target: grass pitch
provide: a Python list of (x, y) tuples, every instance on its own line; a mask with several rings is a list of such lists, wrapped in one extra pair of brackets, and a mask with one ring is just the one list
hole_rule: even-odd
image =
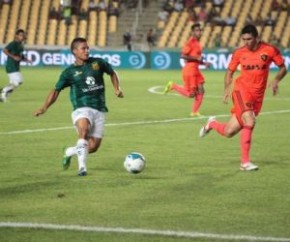
[[(290, 118), (290, 92), (289, 75), (281, 83), (279, 96), (273, 98), (268, 90), (262, 112), (258, 119), (253, 138), (252, 159), (261, 169), (257, 172), (244, 173), (239, 171), (239, 136), (229, 139), (222, 138), (213, 132), (203, 139), (198, 138), (198, 131), (210, 115), (218, 115), (220, 120), (227, 120), (231, 105), (222, 105), (223, 81), (224, 72), (204, 71), (206, 79), (206, 93), (201, 112), (204, 116), (200, 118), (189, 118), (192, 100), (172, 94), (159, 95), (168, 80), (180, 81), (181, 71), (118, 70), (125, 98), (120, 100), (114, 96), (110, 80), (106, 76), (107, 102), (110, 111), (107, 116), (104, 140), (99, 151), (88, 158), (88, 177), (77, 177), (77, 159), (73, 159), (70, 169), (64, 172), (61, 167), (62, 147), (75, 144), (77, 137), (70, 120), (71, 108), (67, 91), (62, 92), (59, 99), (44, 116), (35, 118), (32, 113), (41, 106), (49, 91), (54, 85), (61, 71), (57, 68), (21, 68), (26, 82), (10, 96), (9, 102), (0, 104), (0, 140), (1, 144), (0, 163), (0, 222), (51, 224), (62, 226), (78, 225), (82, 228), (93, 227), (112, 228), (107, 231), (70, 230), (66, 227), (62, 229), (32, 228), (13, 228), (1, 225), (0, 230), (0, 241), (73, 241), (127, 241), (230, 241), (276, 241), (280, 238), (290, 242), (290, 193), (290, 160), (289, 156)], [(141, 174), (135, 175), (127, 173), (123, 167), (124, 158), (131, 151), (141, 152), (146, 158), (147, 166)], [(134, 229), (144, 229), (155, 231), (154, 233), (140, 233), (113, 231), (114, 228)], [(0, 86), (4, 86), (8, 80), (2, 67), (0, 71)], [(157, 231), (168, 231), (168, 235), (161, 235)], [(179, 237), (182, 231), (193, 233)]]

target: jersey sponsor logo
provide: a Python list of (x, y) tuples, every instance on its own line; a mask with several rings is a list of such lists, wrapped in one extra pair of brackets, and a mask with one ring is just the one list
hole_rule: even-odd
[(243, 69), (246, 70), (265, 70), (267, 69), (267, 65), (263, 64), (265, 65), (261, 65), (255, 64), (257, 65), (242, 65)]
[(104, 89), (104, 85), (90, 85), (92, 86), (88, 86), (87, 88), (82, 88), (82, 92), (84, 93), (97, 90)]
[(82, 92), (84, 93), (97, 90), (104, 89), (104, 85), (100, 85), (96, 84), (96, 81), (94, 77), (92, 76), (88, 76), (85, 81), (85, 83), (89, 86), (85, 88), (82, 88)]
[(95, 83), (95, 78), (91, 76), (89, 76), (85, 79), (87, 80), (85, 81), (87, 85), (94, 85)]
[(78, 76), (82, 74), (82, 71), (75, 71), (74, 76), (74, 77)]
[(265, 54), (262, 54), (261, 57), (262, 60), (266, 62), (268, 58), (269, 57)]
[(99, 70), (99, 66), (98, 63), (94, 62), (93, 64), (92, 62), (92, 69), (95, 70)]

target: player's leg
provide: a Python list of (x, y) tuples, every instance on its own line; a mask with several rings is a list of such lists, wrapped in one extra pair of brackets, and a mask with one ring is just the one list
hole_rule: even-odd
[(229, 121), (227, 122), (226, 123), (217, 121), (215, 117), (213, 116), (209, 117), (208, 121), (207, 122), (201, 129), (199, 134), (201, 138), (202, 137), (206, 136), (211, 130), (215, 130), (216, 132), (222, 136), (228, 137), (228, 138), (232, 137), (236, 134), (241, 130), (241, 126), (237, 118), (236, 119), (236, 115), (232, 115)]
[(8, 73), (9, 81), (8, 85), (3, 88), (2, 87), (1, 94), (1, 101), (6, 102), (8, 97), (16, 88), (22, 84), (23, 78), (21, 73), (19, 72), (15, 72), (13, 73)]
[(90, 137), (89, 140), (89, 153), (95, 153), (99, 148), (101, 144), (102, 140), (102, 138)]
[[(196, 90), (194, 99), (192, 107), (192, 111), (190, 115), (191, 116), (201, 116), (199, 110), (202, 104), (204, 95), (204, 87), (203, 83), (199, 83), (201, 84), (197, 84), (197, 88)], [(196, 79), (195, 82), (198, 83), (198, 79)]]
[(89, 144), (88, 139), (89, 141), (89, 135), (88, 135), (92, 126), (92, 121), (93, 119), (91, 110), (87, 108), (80, 108), (73, 111), (71, 117), (72, 115), (72, 120), (78, 134), (79, 139), (78, 140), (76, 145), (75, 146), (67, 147), (64, 152), (64, 156), (62, 162), (63, 168), (67, 170), (70, 165), (72, 156), (76, 155), (78, 159), (79, 173), (79, 175), (86, 175), (86, 163), (87, 157), (89, 150)]
[(79, 174), (80, 176), (84, 176), (87, 175), (87, 168), (86, 164), (89, 151), (89, 147), (88, 136), (89, 131), (91, 127), (91, 125), (89, 119), (85, 118), (81, 118), (77, 120), (76, 125), (78, 132), (79, 138), (76, 145), (76, 151), (78, 159)]
[[(239, 169), (249, 171), (258, 169), (258, 166), (254, 165), (251, 161), (250, 157), (250, 153), (252, 140), (252, 135), (255, 125), (256, 118), (254, 117), (260, 112), (263, 96), (256, 97), (245, 88), (241, 88), (238, 90), (233, 91), (232, 96), (234, 104), (234, 107), (232, 111), (236, 114), (237, 119), (241, 126), (240, 142), (241, 158), (241, 165)], [(256, 101), (260, 99), (262, 101)]]
[(258, 166), (257, 166), (251, 162), (250, 156), (250, 152), (252, 143), (252, 134), (255, 126), (256, 120), (256, 114), (258, 114), (261, 108), (262, 104), (262, 102), (260, 102), (256, 107), (253, 105), (252, 110), (245, 111), (242, 115), (241, 117), (243, 124), (243, 125), (240, 136), (240, 140), (241, 158), (241, 164), (240, 169), (249, 171), (252, 170), (258, 170)]
[(181, 85), (179, 85), (173, 82), (169, 83), (168, 86), (170, 83), (170, 90), (174, 90), (180, 94), (186, 97), (191, 97), (192, 95), (192, 93), (190, 91), (190, 81), (191, 73), (190, 73), (185, 69), (182, 70), (183, 84), (184, 82), (183, 86)]

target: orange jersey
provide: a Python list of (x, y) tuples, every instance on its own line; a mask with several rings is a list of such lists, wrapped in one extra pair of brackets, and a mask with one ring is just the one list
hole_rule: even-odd
[(256, 50), (252, 51), (247, 49), (245, 46), (238, 49), (234, 52), (228, 68), (230, 71), (235, 71), (240, 63), (241, 67), (241, 72), (235, 81), (234, 90), (245, 89), (249, 91), (255, 95), (264, 95), (265, 90), (266, 88), (269, 71), (269, 66), (273, 61), (278, 67), (284, 63), (284, 60), (278, 49), (272, 45), (262, 42), (261, 42)]
[[(202, 53), (202, 48), (199, 42), (196, 38), (191, 37), (185, 44), (182, 50), (182, 54), (185, 55), (197, 57), (200, 57)], [(199, 66), (199, 62), (197, 61), (186, 61), (185, 68), (186, 69), (190, 70), (199, 71), (198, 66)]]

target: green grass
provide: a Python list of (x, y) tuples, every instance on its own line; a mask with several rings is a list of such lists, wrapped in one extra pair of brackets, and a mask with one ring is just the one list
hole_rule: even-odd
[[(88, 158), (88, 177), (78, 177), (76, 158), (68, 171), (62, 171), (60, 163), (63, 146), (75, 144), (77, 137), (73, 128), (14, 134), (8, 132), (16, 131), (61, 128), (72, 126), (70, 117), (71, 105), (68, 99), (68, 90), (61, 93), (58, 102), (52, 106), (44, 116), (36, 118), (32, 115), (41, 105), (60, 74), (61, 69), (53, 68), (21, 68), (26, 82), (10, 96), (9, 102), (0, 104), (0, 140), (1, 144), (0, 163), (0, 222), (22, 222), (100, 227), (115, 227), (197, 232), (233, 235), (245, 235), (267, 237), (281, 237), (290, 238), (290, 192), (290, 162), (289, 153), (290, 119), (289, 98), (290, 86), (288, 77), (281, 83), (279, 96), (274, 98), (269, 90), (262, 110), (268, 115), (259, 115), (255, 131), (252, 152), (253, 162), (259, 165), (260, 171), (251, 173), (239, 172), (239, 136), (229, 139), (222, 138), (213, 132), (207, 137), (203, 139), (198, 138), (198, 131), (207, 118), (194, 119), (189, 117), (192, 100), (174, 95), (161, 95), (150, 93), (148, 89), (155, 86), (161, 86), (156, 90), (161, 91), (168, 80), (180, 80), (181, 75), (180, 71), (160, 71), (140, 70), (136, 71), (118, 70), (126, 98), (120, 100), (114, 96), (111, 83), (107, 77), (107, 103), (110, 111), (107, 116), (104, 140), (99, 151)], [(180, 237), (123, 233), (17, 228), (0, 228), (0, 241), (70, 241), (74, 242), (85, 241), (170, 241), (190, 241), (194, 239)], [(206, 83), (206, 94), (201, 111), (205, 116), (229, 114), (230, 105), (222, 105), (223, 81), (224, 72), (205, 71)], [(139, 151), (146, 157), (147, 167), (141, 174), (135, 175), (127, 173), (123, 167), (124, 158), (131, 151)], [(0, 71), (0, 86), (6, 85), (7, 78), (2, 67)], [(198, 238), (194, 241), (216, 241), (217, 238)], [(289, 110), (284, 113), (273, 113), (279, 110)], [(219, 119), (226, 121), (229, 117), (223, 117)], [(176, 120), (171, 122), (162, 122), (165, 120)]]

